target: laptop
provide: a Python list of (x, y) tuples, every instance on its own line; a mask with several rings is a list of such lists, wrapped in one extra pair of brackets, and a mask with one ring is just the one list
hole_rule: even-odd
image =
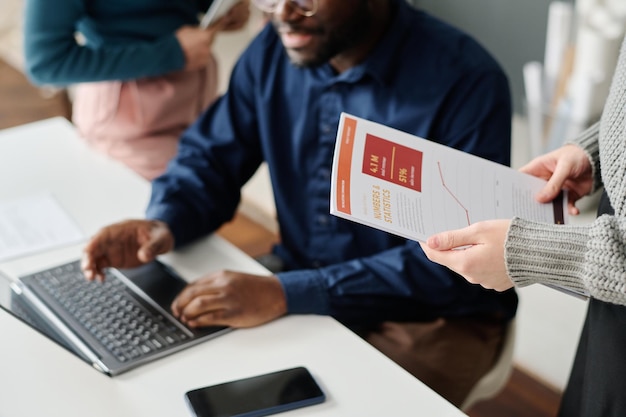
[(81, 272), (79, 259), (12, 280), (0, 274), (0, 306), (71, 352), (104, 374), (114, 376), (227, 332), (231, 329), (220, 325), (195, 329), (188, 328), (170, 313), (170, 304), (187, 283), (173, 269), (157, 260), (134, 269), (106, 269), (104, 283), (87, 281)]

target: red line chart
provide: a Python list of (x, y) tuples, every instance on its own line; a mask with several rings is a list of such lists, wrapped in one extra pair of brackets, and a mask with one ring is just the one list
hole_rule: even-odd
[(469, 211), (457, 197), (448, 187), (445, 182), (442, 171), (440, 162), (438, 161), (437, 160), (437, 164), (441, 181), (443, 187), (448, 193), (456, 202), (463, 210), (465, 213), (466, 218), (468, 226), (472, 223), (470, 223)]

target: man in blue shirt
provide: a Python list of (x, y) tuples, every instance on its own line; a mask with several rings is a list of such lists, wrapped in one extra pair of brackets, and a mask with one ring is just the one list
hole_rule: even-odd
[(172, 312), (192, 327), (219, 323), (235, 327), (255, 326), (289, 313), (331, 315), (359, 331), (368, 340), (455, 404), (460, 404), (478, 378), (490, 368), (498, 353), (506, 321), (514, 316), (518, 302), (514, 292), (498, 293), (470, 284), (447, 269), (428, 261), (418, 243), (329, 215), (330, 173), (339, 115), (343, 111), (508, 165), (509, 161), (511, 109), (507, 79), (498, 64), (470, 37), (426, 14), (408, 6), (404, 0), (254, 0), (272, 20), (251, 43), (234, 67), (228, 91), (183, 135), (177, 155), (164, 175), (154, 180), (146, 220), (131, 220), (103, 228), (85, 248), (84, 270), (88, 279), (101, 278), (102, 267), (131, 267), (212, 232), (231, 219), (240, 201), (240, 189), (264, 160), (268, 165), (275, 196), (281, 242), (273, 249), (284, 265), (283, 271), (270, 276), (257, 276), (231, 271), (216, 272), (190, 285), (175, 299)]

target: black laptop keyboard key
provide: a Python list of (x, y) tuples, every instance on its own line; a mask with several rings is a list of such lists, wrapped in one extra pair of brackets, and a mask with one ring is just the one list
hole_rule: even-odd
[(87, 281), (82, 273), (78, 261), (63, 266), (52, 268), (32, 275), (36, 285), (48, 293), (73, 317), (111, 353), (121, 362), (147, 355), (184, 340), (188, 337), (184, 331), (149, 303), (135, 295), (115, 274), (106, 273), (104, 283)]

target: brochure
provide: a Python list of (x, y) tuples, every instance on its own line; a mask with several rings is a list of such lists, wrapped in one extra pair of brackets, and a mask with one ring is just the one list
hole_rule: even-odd
[(410, 239), (421, 241), (438, 232), (462, 228), (482, 220), (510, 218), (517, 216), (531, 220), (561, 224), (567, 223), (566, 199), (563, 195), (551, 204), (539, 204), (533, 196), (543, 188), (546, 181), (511, 168), (386, 126), (343, 113), (339, 125), (332, 169), (331, 214)]

